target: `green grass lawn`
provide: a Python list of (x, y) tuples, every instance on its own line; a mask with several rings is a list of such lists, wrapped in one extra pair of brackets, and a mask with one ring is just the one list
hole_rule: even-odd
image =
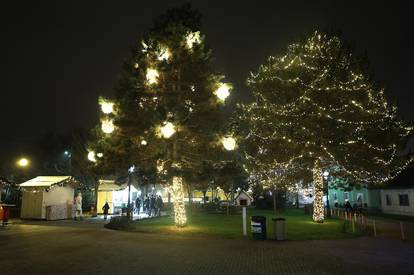
[[(142, 232), (186, 235), (197, 236), (206, 236), (228, 238), (242, 238), (242, 214), (226, 216), (225, 214), (211, 214), (199, 213), (188, 213), (188, 225), (183, 228), (177, 228), (174, 224), (173, 217), (164, 217), (134, 221), (132, 225), (132, 230)], [(340, 239), (358, 236), (360, 234), (355, 234), (349, 233), (349, 224), (347, 227), (347, 232), (344, 232), (344, 222), (337, 219), (328, 219), (322, 224), (314, 223), (309, 215), (305, 215), (303, 209), (289, 209), (280, 213), (277, 217), (282, 217), (286, 219), (287, 240), (304, 240), (327, 239)], [(266, 216), (267, 220), (267, 233), (268, 239), (273, 239), (273, 223), (272, 218), (275, 217), (272, 210), (257, 210), (250, 207), (247, 211), (247, 224), (248, 234), (250, 237), (250, 217), (256, 215)]]

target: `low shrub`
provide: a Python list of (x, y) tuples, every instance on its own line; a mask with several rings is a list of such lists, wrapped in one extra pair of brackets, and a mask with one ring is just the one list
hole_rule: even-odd
[(133, 229), (132, 223), (131, 219), (130, 219), (125, 216), (113, 216), (112, 218), (111, 216), (110, 222), (107, 224), (105, 224), (105, 227), (109, 229), (120, 230), (124, 230)]

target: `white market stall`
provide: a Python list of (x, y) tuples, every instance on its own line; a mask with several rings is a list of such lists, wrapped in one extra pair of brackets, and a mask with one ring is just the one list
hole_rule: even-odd
[(21, 217), (23, 219), (45, 219), (49, 220), (68, 219), (73, 217), (72, 208), (73, 210), (74, 190), (74, 180), (69, 176), (39, 176), (30, 180), (20, 184), (23, 194), (22, 198)]

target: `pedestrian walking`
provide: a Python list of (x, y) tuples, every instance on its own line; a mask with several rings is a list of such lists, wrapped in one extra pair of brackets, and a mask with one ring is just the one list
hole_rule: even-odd
[(108, 202), (106, 202), (103, 207), (102, 209), (103, 211), (105, 221), (106, 219), (107, 221), (107, 216), (110, 208)]

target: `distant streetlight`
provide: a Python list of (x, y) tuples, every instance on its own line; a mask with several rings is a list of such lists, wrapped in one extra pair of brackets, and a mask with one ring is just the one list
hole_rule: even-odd
[(18, 160), (17, 163), (18, 166), (23, 167), (23, 168), (28, 166), (29, 164), (29, 160), (25, 158), (22, 158)]
[(70, 154), (68, 150), (65, 150), (64, 153), (65, 156), (69, 156), (69, 154)]

